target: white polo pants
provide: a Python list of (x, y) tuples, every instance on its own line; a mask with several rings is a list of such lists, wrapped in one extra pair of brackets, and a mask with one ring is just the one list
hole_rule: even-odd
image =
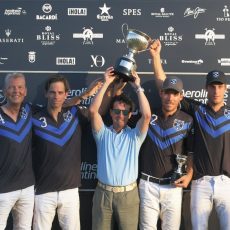
[(35, 195), (34, 221), (33, 222), (33, 230), (47, 230), (51, 229), (53, 220), (57, 209), (57, 213), (60, 227), (64, 230), (80, 230), (80, 224), (79, 207), (80, 209), (78, 188), (74, 188), (76, 189), (72, 189), (56, 192), (52, 192), (39, 195)]

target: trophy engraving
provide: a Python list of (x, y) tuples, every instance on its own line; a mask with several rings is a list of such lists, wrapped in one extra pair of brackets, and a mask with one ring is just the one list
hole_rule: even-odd
[(176, 159), (178, 166), (177, 168), (174, 172), (171, 178), (171, 183), (173, 183), (182, 176), (186, 174), (183, 170), (183, 165), (185, 165), (187, 161), (187, 157), (186, 155), (176, 154)]
[[(122, 33), (125, 40), (127, 44), (127, 48), (129, 49), (129, 53), (125, 55), (118, 59), (115, 65), (114, 72), (118, 77), (123, 79), (123, 81), (133, 81), (134, 79), (132, 76), (132, 71), (134, 70), (135, 71), (137, 67), (134, 59), (134, 55), (140, 52), (146, 51), (148, 47), (152, 42), (153, 40), (146, 34), (140, 31), (133, 29), (128, 29), (128, 25), (126, 23), (122, 24)], [(126, 36), (125, 33), (125, 27), (127, 31)]]

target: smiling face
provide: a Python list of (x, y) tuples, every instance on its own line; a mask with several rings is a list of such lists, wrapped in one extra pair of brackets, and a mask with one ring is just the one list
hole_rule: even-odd
[(181, 100), (183, 99), (183, 95), (180, 93), (174, 90), (161, 90), (160, 95), (162, 103), (162, 109), (164, 113), (169, 114), (173, 114), (177, 109)]
[(57, 110), (55, 109), (59, 110), (61, 109), (66, 98), (68, 93), (66, 91), (64, 83), (60, 81), (58, 81), (50, 84), (49, 88), (46, 93), (46, 96), (48, 100), (48, 107), (50, 107), (52, 109)]
[[(110, 113), (113, 123), (113, 128), (118, 132), (124, 128), (126, 126), (129, 119), (131, 115), (130, 108), (130, 106), (125, 103), (121, 101), (116, 101), (115, 103), (114, 101), (113, 107), (114, 108), (110, 109)], [(128, 114), (126, 115), (126, 111), (128, 111)], [(124, 110), (125, 112), (123, 112)], [(120, 111), (121, 110), (123, 111)]]
[(16, 76), (14, 77), (8, 78), (5, 83), (4, 92), (4, 94), (7, 99), (7, 103), (10, 105), (16, 106), (20, 106), (24, 99), (27, 94), (27, 90), (26, 85), (25, 78), (20, 76)]

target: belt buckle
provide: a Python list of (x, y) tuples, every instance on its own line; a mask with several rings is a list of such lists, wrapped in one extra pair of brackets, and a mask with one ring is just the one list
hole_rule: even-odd
[(116, 193), (121, 192), (123, 192), (123, 187), (113, 187), (112, 190), (112, 192)]

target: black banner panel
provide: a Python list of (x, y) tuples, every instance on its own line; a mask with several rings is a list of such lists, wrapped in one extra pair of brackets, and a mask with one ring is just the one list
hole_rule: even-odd
[[(56, 73), (61, 73), (69, 80), (71, 88), (68, 98), (77, 96), (84, 92), (90, 83), (98, 77), (102, 77), (106, 68), (113, 66), (119, 58), (129, 53), (126, 39), (127, 29), (135, 29), (143, 32), (153, 39), (160, 39), (162, 46), (161, 59), (163, 67), (167, 75), (178, 76), (184, 81), (184, 95), (206, 103), (207, 99), (207, 93), (205, 89), (205, 76), (210, 70), (218, 69), (230, 76), (230, 3), (226, 0), (205, 0), (201, 1), (191, 0), (130, 0), (120, 1), (68, 0), (45, 1), (13, 0), (1, 0), (0, 5), (0, 103), (5, 103), (5, 98), (3, 92), (3, 83), (5, 75), (10, 72), (21, 72), (25, 74), (28, 87), (28, 93), (27, 100), (35, 104), (45, 104), (44, 90), (44, 83), (49, 76)], [(83, 128), (82, 158), (81, 169), (82, 185), (80, 189), (81, 207), (81, 224), (83, 230), (91, 229), (91, 219), (92, 197), (96, 182), (97, 163), (96, 156), (96, 148), (89, 125)], [(152, 107), (157, 107), (160, 103), (154, 79), (151, 58), (148, 50), (133, 55), (141, 81)], [(186, 190), (184, 197), (181, 229), (191, 229), (189, 206), (190, 192)], [(214, 212), (211, 219), (210, 229), (218, 229), (218, 223)], [(129, 87), (124, 90), (136, 101), (135, 95)], [(226, 104), (230, 104), (229, 91), (226, 91), (224, 100)], [(81, 103), (87, 107), (91, 104), (92, 98), (88, 98)], [(12, 222), (10, 218), (7, 229), (12, 229)], [(56, 219), (53, 229), (59, 229)], [(230, 81), (228, 80), (228, 90), (230, 87)]]

